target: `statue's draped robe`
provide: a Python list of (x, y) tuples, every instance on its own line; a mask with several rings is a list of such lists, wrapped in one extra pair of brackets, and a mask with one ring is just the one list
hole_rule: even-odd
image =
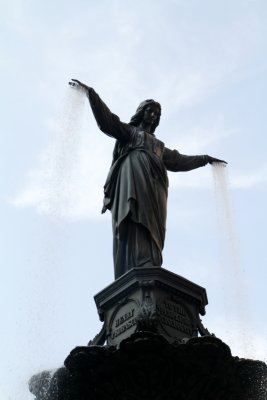
[(162, 266), (162, 253), (165, 235), (168, 186), (167, 170), (174, 171), (188, 171), (206, 165), (206, 156), (189, 156), (180, 154), (177, 150), (171, 150), (165, 147), (164, 143), (157, 139), (154, 135), (139, 128), (120, 121), (119, 117), (113, 114), (93, 89), (89, 89), (88, 95), (91, 107), (100, 130), (106, 134), (116, 139), (112, 164), (104, 188), (104, 200), (103, 213), (108, 209), (112, 212), (113, 238), (113, 250), (115, 279), (134, 267), (151, 266)]

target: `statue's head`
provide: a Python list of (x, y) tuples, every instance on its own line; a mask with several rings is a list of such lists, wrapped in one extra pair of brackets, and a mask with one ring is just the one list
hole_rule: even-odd
[(153, 117), (153, 121), (151, 127), (150, 132), (153, 133), (158, 125), (159, 125), (161, 113), (161, 105), (157, 102), (152, 99), (150, 99), (142, 102), (138, 107), (135, 114), (133, 116), (130, 121), (130, 125), (136, 126), (136, 127), (140, 125), (145, 118), (149, 118), (148, 112), (152, 109), (156, 111)]

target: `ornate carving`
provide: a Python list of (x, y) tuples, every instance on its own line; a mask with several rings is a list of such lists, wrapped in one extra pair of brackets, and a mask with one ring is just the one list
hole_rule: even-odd
[(150, 331), (155, 332), (158, 324), (158, 317), (156, 308), (155, 304), (152, 299), (149, 295), (147, 295), (141, 305), (136, 319), (137, 326), (137, 330), (140, 331)]
[(203, 326), (202, 321), (199, 317), (198, 324), (198, 326), (197, 326), (199, 334), (202, 336), (216, 336), (213, 333), (211, 334), (208, 329)]
[(171, 343), (176, 339), (180, 339), (198, 336), (199, 310), (207, 305), (207, 298), (205, 289), (175, 274), (161, 268), (155, 267), (146, 267), (133, 269), (100, 292), (95, 297), (97, 307), (107, 324), (106, 332), (107, 344), (119, 346), (120, 342), (125, 339), (136, 331), (148, 331), (161, 334)]
[(146, 289), (147, 288), (154, 288), (155, 286), (155, 280), (143, 280), (139, 281), (139, 286)]

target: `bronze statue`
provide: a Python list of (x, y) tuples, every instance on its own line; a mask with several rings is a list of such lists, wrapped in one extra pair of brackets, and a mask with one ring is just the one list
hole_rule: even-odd
[(154, 132), (159, 123), (161, 114), (161, 107), (159, 103), (151, 99), (141, 103), (129, 123), (122, 123), (118, 116), (112, 113), (93, 88), (89, 87), (77, 80), (72, 79), (69, 85), (84, 89), (88, 98), (98, 126), (103, 133), (116, 139), (113, 155), (113, 161), (104, 188), (104, 204), (102, 213), (109, 209), (112, 214), (113, 240), (113, 252), (115, 280), (134, 267), (161, 266), (165, 235), (168, 183), (167, 170), (176, 172), (181, 171), (189, 171), (204, 166), (208, 163), (225, 163), (227, 162), (205, 155), (190, 156), (181, 154), (176, 150), (171, 150), (161, 141), (155, 137)]

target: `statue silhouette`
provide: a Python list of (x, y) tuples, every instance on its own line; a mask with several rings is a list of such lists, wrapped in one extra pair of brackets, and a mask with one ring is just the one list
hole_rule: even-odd
[(198, 155), (190, 156), (181, 154), (176, 150), (168, 149), (163, 142), (156, 138), (154, 132), (160, 121), (161, 107), (159, 103), (151, 99), (143, 101), (139, 106), (129, 123), (121, 122), (118, 116), (112, 113), (93, 88), (89, 87), (77, 80), (71, 79), (70, 86), (82, 88), (86, 92), (95, 118), (99, 128), (102, 132), (116, 140), (113, 155), (113, 161), (104, 188), (104, 204), (102, 213), (109, 209), (112, 215), (113, 239), (113, 252), (115, 279), (119, 277), (134, 267), (162, 266), (162, 253), (165, 237), (168, 185), (167, 170), (176, 172), (183, 171), (189, 171), (204, 166), (208, 163), (224, 163), (226, 162), (206, 155)]

